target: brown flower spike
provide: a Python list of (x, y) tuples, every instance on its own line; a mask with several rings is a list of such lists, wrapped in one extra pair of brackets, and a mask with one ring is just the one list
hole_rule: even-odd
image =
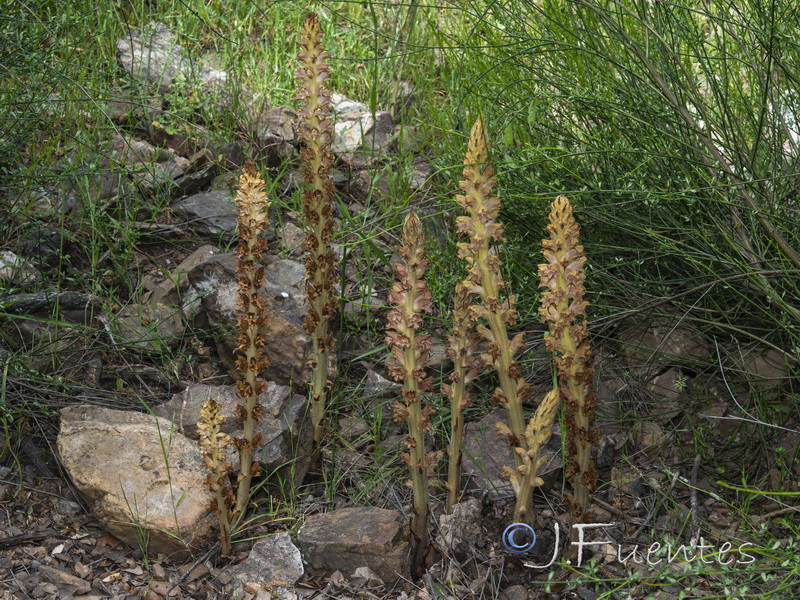
[(585, 318), (588, 303), (584, 299), (584, 264), (586, 260), (583, 248), (578, 242), (580, 228), (573, 216), (573, 209), (566, 196), (558, 196), (552, 204), (547, 229), (551, 238), (543, 241), (544, 256), (547, 263), (539, 265), (540, 286), (548, 289), (542, 294), (540, 313), (543, 321), (550, 325), (550, 333), (545, 336), (546, 348), (553, 353), (560, 384), (560, 393), (566, 405), (567, 450), (569, 457), (567, 476), (571, 479), (574, 495), (570, 502), (576, 522), (589, 522), (592, 516), (587, 512), (589, 497), (596, 487), (597, 475), (595, 466), (590, 459), (590, 448), (600, 440), (598, 430), (593, 427), (595, 400), (593, 385), (593, 370), (590, 365), (591, 355)]
[[(470, 293), (481, 296), (481, 304), (470, 307), (472, 320), (485, 319), (489, 326), (477, 325), (477, 331), (489, 344), (488, 352), (480, 356), (485, 365), (495, 368), (500, 380), (500, 387), (495, 390), (492, 401), (508, 408), (510, 427), (502, 423), (497, 423), (498, 431), (507, 437), (511, 446), (528, 451), (522, 403), (531, 396), (531, 387), (521, 376), (514, 355), (524, 346), (522, 333), (509, 340), (506, 327), (516, 324), (515, 296), (509, 294), (504, 301), (500, 296), (506, 286), (501, 273), (502, 263), (498, 255), (500, 243), (504, 241), (502, 225), (497, 221), (501, 201), (491, 193), (496, 181), (492, 167), (488, 163), (488, 152), (483, 122), (480, 117), (473, 125), (464, 162), (464, 180), (459, 184), (464, 193), (455, 199), (469, 214), (457, 218), (458, 233), (469, 237), (469, 241), (458, 244), (459, 256), (465, 260), (469, 273), (464, 283)], [(530, 495), (517, 494), (514, 518), (521, 522), (531, 522), (534, 518)], [(523, 459), (517, 454), (517, 467), (523, 466)]]
[(303, 24), (299, 42), (301, 49), (298, 55), (299, 65), (297, 75), (300, 85), (296, 98), (300, 103), (297, 118), (298, 137), (302, 145), (300, 156), (304, 163), (303, 178), (306, 183), (303, 195), (304, 203), (304, 219), (308, 226), (307, 237), (304, 246), (307, 252), (306, 265), (306, 293), (309, 303), (309, 310), (305, 320), (306, 331), (312, 338), (314, 375), (312, 385), (311, 407), (315, 446), (319, 447), (323, 434), (326, 400), (332, 384), (328, 379), (328, 361), (334, 339), (329, 330), (329, 320), (335, 313), (337, 302), (332, 296), (336, 267), (336, 257), (331, 247), (333, 224), (333, 182), (330, 171), (334, 163), (330, 147), (333, 137), (332, 104), (331, 93), (324, 84), (330, 77), (327, 61), (328, 54), (320, 41), (322, 35), (316, 15), (309, 14)]
[(416, 335), (422, 321), (422, 313), (431, 311), (432, 303), (431, 296), (426, 283), (422, 278), (429, 261), (424, 257), (424, 242), (421, 223), (412, 208), (405, 220), (402, 239), (404, 244), (398, 249), (403, 262), (396, 264), (397, 280), (389, 293), (388, 300), (393, 307), (387, 315), (387, 335), (386, 342), (392, 352), (387, 363), (389, 375), (396, 381), (402, 382), (402, 399), (394, 405), (394, 420), (398, 422), (405, 420), (408, 424), (409, 436), (405, 441), (409, 452), (401, 454), (401, 459), (409, 466), (414, 499), (414, 510), (411, 524), (413, 536), (412, 557), (412, 574), (417, 579), (424, 573), (427, 550), (427, 522), (429, 511), (429, 491), (428, 476), (436, 461), (436, 453), (425, 454), (424, 433), (430, 430), (430, 406), (421, 407), (421, 393), (431, 388), (430, 383), (423, 370), (429, 359), (431, 346), (430, 335)]
[(455, 303), (452, 315), (452, 334), (449, 338), (449, 346), (446, 351), (447, 356), (453, 361), (454, 367), (450, 377), (451, 385), (442, 385), (442, 392), (450, 399), (451, 413), (451, 440), (449, 446), (448, 480), (445, 486), (448, 492), (447, 501), (447, 512), (458, 501), (460, 492), (461, 457), (464, 429), (463, 410), (471, 405), (468, 384), (477, 377), (482, 365), (479, 357), (473, 355), (478, 347), (479, 337), (472, 327), (470, 316), (470, 308), (472, 296), (463, 281), (459, 281), (456, 285)]
[(240, 469), (235, 512), (239, 515), (244, 509), (249, 497), (252, 478), (259, 475), (259, 465), (253, 461), (253, 449), (261, 444), (260, 435), (254, 437), (255, 427), (263, 412), (263, 408), (258, 402), (258, 397), (266, 388), (265, 382), (258, 375), (269, 365), (263, 351), (264, 340), (260, 332), (265, 324), (264, 307), (258, 292), (263, 283), (264, 267), (259, 263), (266, 248), (266, 242), (261, 235), (268, 225), (267, 212), (269, 202), (265, 189), (265, 184), (256, 171), (252, 162), (247, 161), (239, 180), (236, 201), (238, 208), (238, 235), (240, 239), (236, 272), (239, 286), (238, 301), (240, 312), (236, 367), (242, 378), (236, 385), (236, 389), (243, 402), (236, 407), (237, 418), (243, 422), (244, 430), (243, 437), (232, 440), (240, 455)]
[(231, 527), (234, 517), (233, 508), (235, 501), (230, 484), (229, 476), (232, 466), (227, 460), (230, 452), (228, 448), (231, 442), (228, 436), (220, 431), (225, 418), (219, 413), (220, 406), (217, 400), (212, 398), (205, 402), (200, 413), (200, 419), (197, 424), (199, 439), (199, 445), (206, 465), (210, 472), (207, 478), (206, 485), (214, 494), (212, 509), (218, 516), (220, 531), (221, 554), (229, 557), (231, 550)]

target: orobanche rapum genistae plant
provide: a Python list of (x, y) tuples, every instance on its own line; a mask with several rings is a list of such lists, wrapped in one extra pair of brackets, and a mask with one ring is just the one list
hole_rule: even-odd
[(305, 185), (303, 193), (303, 214), (308, 231), (304, 245), (306, 252), (306, 292), (309, 308), (305, 321), (306, 332), (313, 340), (313, 379), (311, 385), (311, 413), (314, 432), (315, 453), (319, 450), (323, 435), (327, 397), (332, 385), (328, 378), (328, 363), (333, 344), (333, 336), (329, 329), (329, 320), (335, 314), (337, 302), (333, 294), (337, 258), (331, 247), (333, 224), (333, 182), (330, 171), (333, 166), (333, 158), (330, 148), (334, 134), (331, 93), (324, 83), (330, 78), (329, 68), (326, 62), (328, 54), (321, 42), (322, 33), (316, 15), (309, 14), (303, 24), (299, 41), (301, 49), (298, 55), (299, 66), (297, 74), (300, 84), (296, 99), (300, 101), (297, 118), (298, 139), (302, 144), (300, 157), (304, 164), (302, 170)]
[(472, 302), (472, 295), (464, 281), (457, 281), (454, 305), (452, 313), (452, 332), (448, 339), (450, 344), (445, 353), (453, 362), (453, 371), (449, 377), (450, 383), (442, 386), (442, 391), (450, 400), (450, 442), (448, 448), (448, 477), (445, 486), (447, 493), (447, 512), (451, 510), (452, 506), (458, 502), (460, 497), (462, 448), (464, 432), (464, 420), (463, 411), (471, 405), (469, 383), (477, 377), (482, 365), (480, 357), (475, 355), (479, 345), (479, 337), (472, 324), (470, 316), (470, 306)]
[[(239, 289), (237, 302), (240, 312), (238, 323), (237, 370), (242, 379), (235, 384), (236, 392), (243, 401), (236, 406), (236, 416), (243, 424), (243, 437), (230, 439), (219, 431), (223, 418), (219, 413), (219, 404), (213, 398), (205, 403), (198, 426), (201, 436), (201, 445), (206, 463), (213, 472), (208, 485), (215, 494), (216, 510), (219, 515), (223, 553), (230, 550), (230, 528), (246, 509), (252, 480), (260, 471), (258, 463), (253, 460), (254, 449), (260, 445), (260, 435), (255, 435), (255, 428), (264, 410), (257, 397), (265, 391), (267, 385), (259, 375), (268, 365), (263, 349), (265, 342), (261, 333), (265, 323), (265, 309), (259, 293), (263, 283), (264, 268), (261, 262), (267, 244), (262, 235), (268, 224), (267, 211), (269, 204), (264, 182), (256, 171), (252, 162), (247, 161), (239, 180), (236, 201), (238, 208), (238, 258), (236, 270)], [(230, 467), (225, 460), (225, 445), (232, 444), (239, 452), (240, 472), (237, 480), (235, 502), (231, 491), (225, 485)]]
[(431, 336), (417, 333), (423, 320), (423, 313), (432, 311), (432, 299), (426, 283), (422, 278), (429, 263), (424, 254), (424, 241), (421, 222), (412, 208), (404, 221), (402, 244), (398, 251), (402, 260), (396, 266), (397, 279), (387, 299), (392, 307), (387, 316), (387, 343), (391, 352), (387, 365), (390, 378), (402, 383), (402, 397), (394, 405), (394, 420), (398, 422), (407, 421), (409, 434), (405, 441), (408, 451), (401, 454), (401, 458), (409, 467), (413, 492), (412, 541), (412, 575), (418, 579), (424, 572), (428, 549), (427, 528), (429, 509), (429, 480), (438, 456), (436, 452), (425, 453), (425, 433), (430, 430), (431, 407), (422, 405), (422, 393), (431, 388), (431, 382), (424, 372), (430, 356)]
[[(503, 239), (503, 226), (497, 220), (501, 204), (499, 198), (491, 194), (496, 182), (493, 169), (488, 163), (488, 150), (483, 121), (480, 117), (472, 127), (464, 161), (463, 180), (459, 185), (464, 194), (456, 196), (456, 201), (468, 214), (456, 218), (458, 232), (469, 240), (458, 244), (459, 255), (466, 263), (468, 276), (463, 282), (468, 292), (480, 299), (480, 303), (470, 306), (470, 319), (488, 323), (488, 328), (482, 324), (477, 325), (476, 330), (488, 343), (488, 351), (480, 356), (484, 364), (496, 369), (501, 385), (495, 390), (492, 399), (493, 403), (508, 408), (509, 424), (497, 423), (498, 431), (507, 437), (510, 445), (528, 452), (528, 445), (522, 405), (531, 395), (531, 386), (521, 377), (518, 364), (514, 357), (524, 344), (522, 332), (509, 341), (507, 326), (513, 326), (517, 319), (514, 296), (510, 294), (501, 299), (506, 286), (501, 273), (502, 263), (498, 253)], [(512, 481), (516, 498), (514, 517), (516, 521), (532, 524), (534, 518), (530, 487), (526, 485), (527, 477), (518, 484)], [(517, 470), (529, 469), (518, 452), (516, 458)]]
[(552, 353), (560, 384), (559, 391), (566, 407), (566, 421), (568, 462), (566, 474), (572, 485), (574, 497), (568, 499), (576, 522), (587, 522), (592, 519), (588, 509), (589, 499), (597, 484), (597, 471), (590, 457), (591, 446), (599, 441), (599, 432), (593, 425), (596, 401), (593, 384), (593, 370), (590, 364), (592, 356), (585, 317), (588, 303), (584, 298), (585, 262), (584, 248), (579, 243), (580, 228), (573, 216), (573, 208), (567, 197), (562, 195), (557, 197), (551, 205), (547, 230), (551, 238), (543, 240), (544, 257), (547, 262), (539, 266), (540, 287), (546, 288), (542, 295), (540, 312), (543, 321), (549, 325), (551, 331), (545, 337), (546, 348)]

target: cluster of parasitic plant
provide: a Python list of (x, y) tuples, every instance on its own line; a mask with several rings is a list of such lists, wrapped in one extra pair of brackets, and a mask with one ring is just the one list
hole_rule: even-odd
[[(592, 517), (587, 510), (589, 495), (595, 488), (596, 472), (589, 458), (590, 446), (597, 442), (597, 430), (592, 427), (594, 407), (588, 338), (585, 317), (583, 248), (578, 243), (579, 230), (567, 198), (559, 195), (550, 208), (549, 240), (543, 240), (545, 263), (539, 266), (542, 294), (541, 318), (551, 326), (545, 344), (553, 354), (561, 385), (546, 394), (526, 424), (522, 404), (531, 397), (531, 386), (522, 378), (516, 356), (523, 346), (523, 334), (510, 337), (507, 329), (516, 323), (515, 296), (508, 294), (500, 257), (504, 230), (498, 219), (501, 201), (491, 193), (497, 182), (488, 160), (488, 146), (482, 119), (478, 119), (471, 130), (457, 202), (467, 213), (456, 220), (458, 231), (466, 240), (458, 244), (459, 254), (466, 264), (466, 277), (457, 283), (448, 353), (455, 367), (443, 391), (450, 399), (451, 436), (448, 451), (447, 510), (458, 501), (460, 490), (460, 469), (464, 422), (462, 410), (470, 405), (468, 385), (485, 366), (495, 370), (500, 384), (491, 397), (495, 404), (507, 408), (508, 423), (497, 423), (498, 433), (506, 437), (513, 451), (516, 465), (503, 468), (515, 495), (514, 521), (533, 524), (535, 517), (531, 492), (544, 483), (538, 474), (550, 457), (541, 455), (563, 401), (566, 406), (569, 460), (568, 471), (575, 495), (569, 499), (576, 521), (586, 521)], [(424, 570), (429, 488), (428, 476), (434, 467), (435, 453), (425, 452), (424, 432), (430, 428), (428, 407), (423, 408), (420, 393), (428, 388), (423, 366), (429, 351), (429, 338), (418, 333), (424, 311), (430, 308), (430, 298), (421, 277), (426, 264), (419, 221), (412, 210), (406, 220), (400, 252), (403, 262), (397, 265), (398, 280), (389, 297), (394, 307), (388, 317), (387, 342), (391, 349), (389, 372), (394, 379), (403, 382), (402, 399), (395, 407), (395, 419), (409, 422), (408, 453), (402, 457), (409, 466), (414, 496), (412, 575), (419, 576)], [(476, 356), (481, 339), (486, 351)]]
[[(561, 405), (565, 404), (568, 460), (567, 472), (574, 494), (567, 499), (577, 522), (592, 519), (587, 507), (598, 477), (589, 452), (599, 435), (593, 426), (594, 402), (584, 295), (584, 255), (569, 199), (560, 195), (551, 206), (548, 240), (543, 240), (545, 263), (540, 265), (541, 317), (551, 328), (544, 341), (553, 354), (560, 386), (545, 395), (527, 424), (522, 405), (531, 398), (531, 387), (522, 376), (516, 357), (524, 346), (523, 333), (510, 337), (508, 330), (517, 323), (515, 300), (502, 276), (503, 225), (498, 221), (501, 200), (491, 193), (497, 182), (488, 159), (488, 145), (483, 121), (479, 118), (471, 129), (457, 202), (465, 214), (457, 218), (459, 256), (465, 263), (466, 275), (456, 286), (448, 353), (454, 365), (450, 380), (441, 390), (450, 400), (450, 433), (448, 477), (445, 485), (448, 511), (460, 498), (461, 447), (464, 435), (464, 409), (471, 405), (469, 385), (485, 366), (495, 370), (500, 384), (493, 393), (492, 402), (507, 409), (509, 423), (497, 423), (498, 433), (507, 437), (516, 464), (504, 468), (516, 497), (514, 520), (531, 524), (536, 519), (531, 492), (543, 483), (538, 473), (549, 458), (541, 455)], [(231, 532), (247, 507), (252, 479), (260, 474), (253, 455), (261, 440), (254, 432), (263, 410), (257, 399), (267, 386), (260, 375), (267, 365), (263, 350), (264, 307), (258, 293), (265, 273), (260, 261), (266, 248), (264, 237), (269, 203), (264, 182), (249, 161), (244, 168), (237, 191), (239, 250), (238, 270), (240, 319), (236, 366), (242, 378), (235, 386), (241, 401), (235, 412), (244, 427), (244, 436), (232, 440), (220, 431), (223, 419), (216, 399), (204, 404), (199, 425), (201, 448), (210, 471), (208, 482), (220, 520), (222, 554), (231, 552)], [(337, 304), (332, 292), (337, 262), (331, 248), (333, 213), (331, 92), (325, 87), (330, 74), (316, 16), (307, 16), (300, 35), (298, 136), (302, 144), (306, 237), (306, 292), (309, 308), (305, 324), (313, 346), (313, 376), (309, 393), (316, 451), (324, 438), (326, 399), (332, 387), (327, 374), (333, 338), (328, 325)], [(431, 429), (431, 408), (424, 404), (424, 395), (433, 391), (425, 370), (431, 347), (430, 337), (422, 332), (423, 316), (433, 306), (424, 275), (428, 262), (424, 254), (423, 226), (412, 209), (404, 222), (396, 281), (390, 291), (386, 341), (391, 353), (387, 365), (389, 376), (402, 384), (402, 394), (394, 408), (394, 420), (407, 422), (409, 432), (401, 458), (409, 467), (413, 491), (412, 542), (412, 574), (418, 578), (424, 571), (429, 551), (427, 530), (430, 484), (440, 453), (426, 450), (425, 434)], [(239, 452), (240, 473), (234, 490), (231, 485), (230, 445)], [(485, 352), (477, 354), (482, 341)]]
[[(253, 456), (261, 441), (255, 430), (264, 409), (257, 399), (266, 390), (266, 383), (259, 375), (268, 365), (263, 352), (264, 341), (262, 331), (265, 324), (265, 309), (259, 293), (264, 277), (262, 257), (267, 245), (263, 235), (268, 223), (267, 211), (269, 204), (264, 182), (249, 161), (240, 178), (237, 191), (239, 252), (237, 267), (239, 320), (239, 332), (236, 366), (241, 378), (235, 386), (242, 403), (236, 407), (236, 416), (243, 425), (244, 432), (241, 438), (230, 439), (219, 431), (223, 421), (218, 402), (212, 398), (203, 407), (198, 424), (204, 458), (209, 469), (208, 486), (215, 495), (214, 508), (219, 517), (221, 550), (224, 555), (229, 554), (231, 529), (242, 515), (249, 499), (252, 480), (261, 471)], [(332, 294), (336, 266), (331, 244), (333, 225), (333, 183), (330, 174), (333, 158), (329, 148), (332, 141), (331, 95), (324, 85), (329, 76), (319, 25), (315, 15), (310, 14), (303, 24), (300, 36), (298, 78), (300, 82), (297, 98), (301, 104), (298, 111), (298, 137), (303, 145), (300, 155), (304, 163), (304, 217), (309, 229), (306, 240), (306, 294), (309, 306), (305, 327), (313, 342), (313, 375), (310, 392), (311, 413), (316, 447), (322, 438), (326, 396), (331, 385), (328, 379), (328, 361), (333, 339), (327, 324), (334, 313), (336, 301)], [(228, 475), (232, 467), (226, 460), (229, 444), (239, 452), (240, 471), (234, 495)]]
[[(263, 412), (263, 407), (258, 401), (258, 397), (266, 388), (266, 383), (258, 374), (269, 365), (263, 351), (264, 341), (261, 331), (265, 323), (264, 308), (259, 292), (263, 282), (264, 270), (261, 260), (267, 245), (262, 235), (266, 229), (268, 201), (264, 183), (251, 162), (247, 162), (240, 177), (237, 194), (239, 243), (237, 269), (239, 318), (238, 325), (237, 369), (242, 378), (236, 385), (236, 391), (242, 402), (236, 406), (236, 416), (243, 425), (243, 437), (231, 439), (219, 431), (223, 421), (218, 401), (212, 398), (205, 403), (201, 411), (198, 429), (205, 462), (211, 472), (207, 480), (208, 486), (215, 495), (214, 508), (219, 518), (221, 551), (225, 555), (229, 554), (231, 547), (230, 535), (232, 526), (244, 512), (249, 498), (251, 481), (261, 473), (258, 463), (253, 460), (254, 450), (261, 444), (260, 435), (255, 435), (255, 428)], [(234, 496), (228, 475), (232, 467), (226, 461), (229, 443), (239, 452), (240, 471)]]

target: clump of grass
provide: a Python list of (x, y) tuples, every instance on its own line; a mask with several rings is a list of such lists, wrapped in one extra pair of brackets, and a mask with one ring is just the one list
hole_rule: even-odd
[(583, 246), (578, 243), (580, 228), (573, 216), (573, 208), (566, 196), (560, 195), (551, 205), (547, 230), (551, 237), (542, 241), (546, 263), (539, 266), (540, 287), (548, 288), (542, 295), (540, 313), (543, 321), (550, 325), (550, 332), (545, 337), (546, 348), (553, 353), (560, 384), (560, 393), (566, 405), (566, 428), (568, 436), (567, 449), (569, 456), (567, 476), (571, 481), (575, 497), (569, 498), (573, 515), (579, 523), (591, 518), (587, 513), (589, 497), (596, 487), (597, 471), (590, 457), (591, 446), (599, 441), (599, 434), (593, 423), (596, 402), (593, 387), (593, 370), (589, 363), (592, 355), (588, 340), (588, 331), (585, 319), (588, 302), (584, 300), (585, 258)]
[(304, 162), (303, 177), (306, 184), (303, 194), (304, 207), (303, 212), (308, 229), (305, 245), (306, 253), (306, 293), (309, 303), (309, 308), (305, 321), (306, 332), (312, 337), (314, 373), (311, 388), (311, 409), (315, 446), (317, 450), (323, 438), (326, 398), (332, 384), (328, 379), (328, 361), (333, 343), (333, 336), (329, 329), (329, 321), (336, 311), (337, 301), (332, 295), (336, 268), (336, 257), (331, 247), (331, 239), (333, 228), (333, 181), (329, 171), (333, 165), (333, 156), (329, 148), (333, 138), (332, 104), (331, 93), (324, 83), (331, 77), (326, 61), (328, 54), (320, 41), (322, 35), (316, 15), (309, 14), (303, 24), (300, 39), (301, 50), (298, 54), (299, 67), (296, 74), (301, 84), (296, 98), (302, 102), (298, 114), (298, 137), (303, 145), (299, 155)]
[[(472, 128), (464, 163), (464, 180), (459, 184), (465, 195), (457, 195), (457, 201), (469, 214), (457, 218), (458, 233), (469, 236), (469, 242), (458, 243), (459, 255), (467, 263), (468, 275), (464, 283), (468, 291), (480, 297), (481, 303), (470, 307), (471, 320), (485, 319), (489, 326), (477, 325), (477, 331), (489, 344), (488, 352), (481, 355), (481, 361), (497, 370), (501, 386), (495, 390), (492, 399), (493, 403), (508, 408), (509, 424), (497, 423), (498, 432), (506, 436), (511, 447), (518, 447), (524, 452), (529, 451), (523, 414), (522, 403), (531, 396), (531, 387), (520, 375), (518, 364), (513, 356), (523, 347), (523, 333), (518, 334), (510, 341), (506, 327), (516, 324), (515, 297), (509, 293), (503, 301), (500, 296), (506, 287), (501, 271), (502, 262), (499, 256), (500, 243), (504, 240), (502, 224), (497, 221), (501, 201), (491, 193), (496, 181), (492, 167), (488, 163), (488, 150), (482, 118), (478, 118)], [(523, 487), (518, 487), (514, 517), (519, 522), (532, 522), (535, 517), (530, 496)], [(521, 456), (517, 452), (517, 469), (526, 466)]]
[(401, 454), (401, 459), (409, 466), (414, 499), (414, 506), (411, 524), (413, 537), (412, 552), (412, 575), (418, 579), (425, 571), (425, 562), (428, 550), (427, 537), (427, 523), (429, 511), (429, 492), (428, 475), (436, 461), (436, 452), (425, 454), (425, 433), (431, 429), (430, 414), (434, 411), (428, 406), (422, 407), (421, 394), (430, 388), (431, 383), (424, 370), (430, 356), (431, 340), (429, 335), (416, 335), (422, 321), (422, 313), (431, 311), (432, 305), (431, 295), (423, 278), (428, 262), (424, 254), (424, 241), (421, 222), (412, 208), (405, 220), (402, 238), (403, 244), (398, 251), (402, 259), (396, 266), (398, 280), (391, 289), (388, 300), (393, 306), (387, 316), (387, 344), (392, 350), (388, 365), (388, 373), (395, 381), (402, 382), (402, 399), (394, 405), (394, 420), (398, 422), (404, 421), (408, 422), (409, 436), (405, 442), (409, 452)]

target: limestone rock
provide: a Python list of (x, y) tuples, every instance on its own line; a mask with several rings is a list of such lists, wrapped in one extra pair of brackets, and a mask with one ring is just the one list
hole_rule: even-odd
[(227, 75), (224, 71), (219, 71), (205, 65), (199, 65), (184, 55), (175, 35), (164, 23), (153, 22), (139, 29), (132, 29), (128, 35), (117, 40), (116, 44), (118, 61), (125, 70), (139, 79), (156, 83), (162, 93), (166, 91), (175, 79), (180, 76), (189, 79), (196, 78), (205, 84), (212, 86), (221, 86), (226, 83)]
[[(259, 402), (264, 408), (264, 413), (256, 428), (256, 434), (262, 435), (262, 445), (255, 450), (254, 457), (262, 465), (262, 472), (276, 480), (287, 480), (293, 476), (295, 484), (299, 485), (307, 473), (310, 462), (313, 433), (307, 409), (306, 396), (291, 393), (290, 387), (278, 385), (270, 381), (265, 392), (259, 398)], [(241, 424), (235, 417), (235, 408), (241, 401), (233, 386), (213, 386), (199, 384), (190, 386), (167, 402), (155, 408), (155, 414), (173, 423), (177, 431), (191, 439), (198, 440), (197, 424), (202, 406), (209, 398), (214, 398), (219, 402), (224, 420), (221, 430), (225, 433), (238, 437), (243, 435)], [(234, 453), (231, 457), (234, 468), (238, 468), (238, 455)]]
[(352, 152), (364, 146), (368, 147), (372, 152), (387, 150), (392, 140), (394, 132), (394, 124), (391, 114), (387, 111), (377, 111), (373, 113), (366, 105), (346, 98), (338, 94), (333, 94), (333, 111), (336, 116), (336, 121), (334, 125), (334, 141), (332, 147), (334, 154)]
[[(264, 259), (266, 263), (264, 285), (260, 294), (266, 310), (266, 324), (263, 333), (266, 342), (265, 352), (270, 364), (261, 375), (267, 380), (284, 385), (305, 385), (309, 380), (313, 372), (307, 362), (311, 359), (312, 346), (310, 337), (306, 335), (303, 322), (307, 311), (307, 303), (305, 297), (305, 267), (299, 262), (269, 256)], [(216, 255), (189, 273), (189, 279), (198, 296), (203, 298), (203, 308), (216, 337), (218, 350), (221, 358), (235, 377), (233, 353), (238, 344), (237, 325), (239, 313), (237, 306), (238, 287), (235, 276), (236, 254), (230, 253)]]
[(247, 559), (240, 563), (225, 569), (225, 573), (233, 578), (232, 593), (238, 597), (242, 597), (247, 586), (252, 589), (265, 588), (273, 590), (275, 598), (295, 600), (296, 596), (292, 587), (304, 574), (304, 570), (300, 552), (293, 543), (288, 533), (282, 532), (258, 541), (254, 544)]
[(62, 465), (77, 489), (106, 529), (133, 547), (138, 547), (143, 539), (148, 539), (148, 552), (186, 557), (198, 551), (215, 534), (216, 518), (207, 510), (213, 496), (205, 486), (206, 471), (199, 448), (195, 443), (171, 428), (170, 422), (147, 414), (116, 410), (90, 405), (80, 405), (62, 408), (60, 429), (56, 443)]
[(372, 507), (347, 508), (309, 516), (297, 534), (297, 543), (308, 567), (313, 570), (329, 574), (338, 570), (346, 574), (352, 574), (360, 567), (366, 566), (388, 585), (392, 585), (402, 576), (408, 576), (408, 558), (409, 546), (407, 536), (408, 527), (406, 519), (397, 511)]
[(216, 246), (206, 244), (199, 247), (170, 272), (169, 276), (163, 279), (153, 287), (149, 302), (155, 304), (164, 304), (179, 305), (190, 287), (188, 281), (188, 273), (220, 251)]

